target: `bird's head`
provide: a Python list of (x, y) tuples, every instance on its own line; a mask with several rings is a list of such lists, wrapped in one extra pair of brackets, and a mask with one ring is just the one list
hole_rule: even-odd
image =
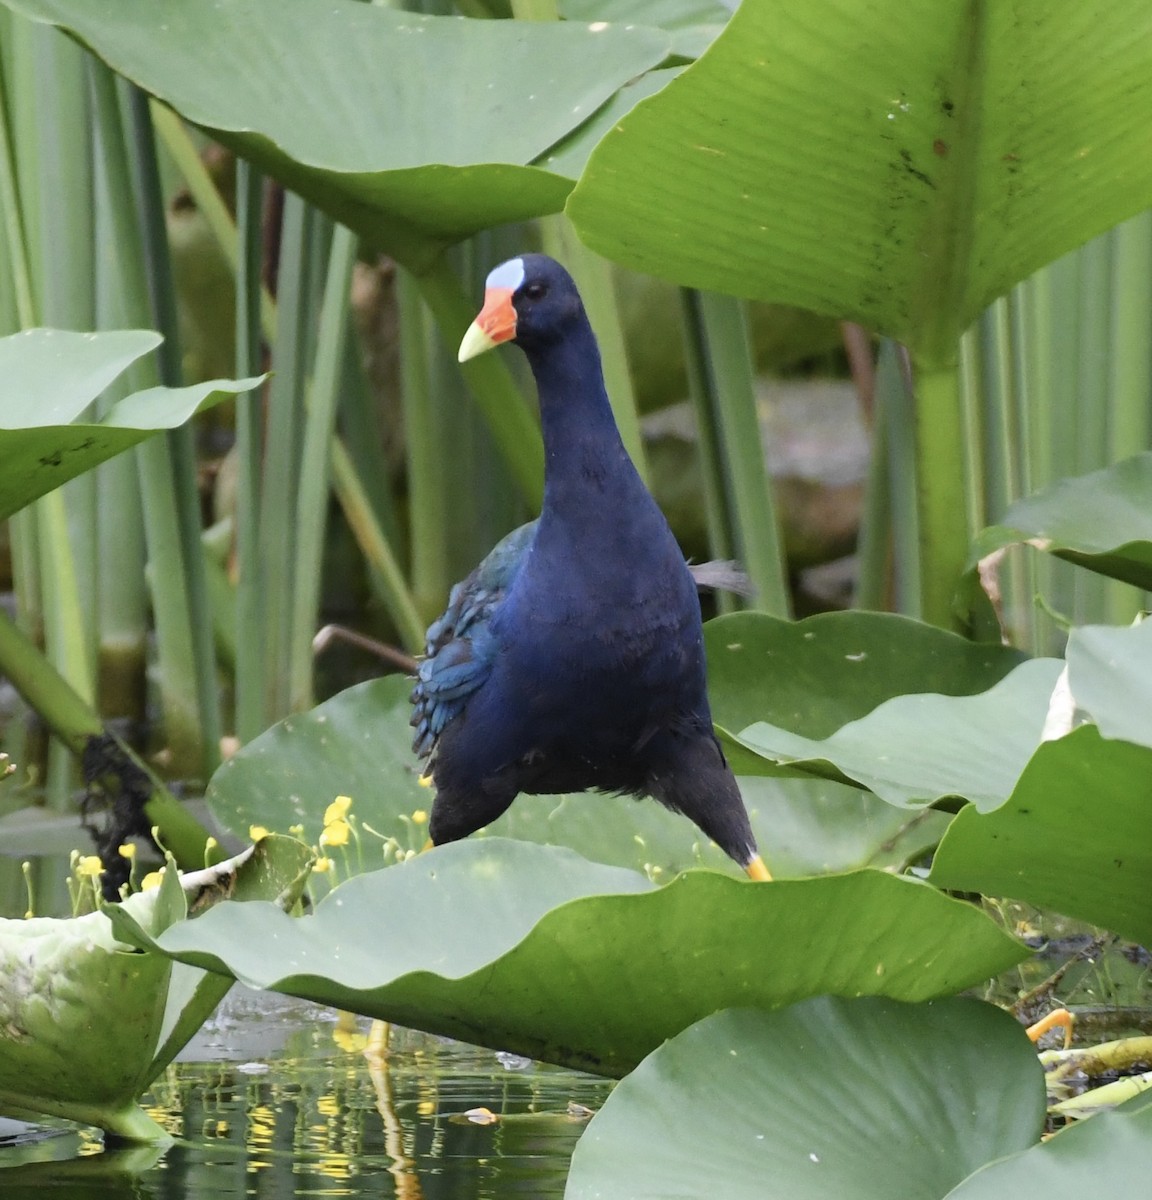
[(464, 362), (505, 341), (514, 341), (526, 350), (559, 339), (573, 321), (581, 319), (583, 309), (575, 284), (565, 269), (553, 259), (540, 254), (526, 254), (509, 260), (492, 270), (487, 278), (483, 308), (466, 332), (459, 349), (458, 360)]

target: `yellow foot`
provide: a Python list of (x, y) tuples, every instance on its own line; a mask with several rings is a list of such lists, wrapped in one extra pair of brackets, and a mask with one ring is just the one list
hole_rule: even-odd
[(1054, 1028), (1061, 1027), (1064, 1031), (1064, 1049), (1069, 1049), (1072, 1039), (1073, 1015), (1065, 1008), (1059, 1008), (1052, 1011), (1039, 1021), (1028, 1027), (1026, 1031), (1028, 1036), (1033, 1042), (1037, 1042), (1045, 1034)]
[(745, 871), (752, 880), (765, 882), (772, 881), (772, 877), (760, 855), (756, 855), (746, 866)]

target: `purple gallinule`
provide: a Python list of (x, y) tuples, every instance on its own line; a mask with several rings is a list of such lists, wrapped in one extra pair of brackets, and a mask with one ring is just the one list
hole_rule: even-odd
[(544, 499), (540, 519), (509, 534), (465, 580), (453, 588), (447, 610), (428, 630), (426, 651), (412, 695), (414, 744), (436, 789), (428, 831), (434, 845), (460, 839), (497, 819), (520, 793), (553, 794), (591, 790), (651, 797), (691, 820), (755, 879), (768, 879), (740, 793), (713, 730), (706, 689), (701, 617), (696, 583), (663, 516), (623, 447), (606, 392), (597, 344), (573, 280), (559, 264), (543, 255), (527, 254), (504, 263), (489, 274), (483, 309), (463, 339), (458, 356), (462, 362), (508, 340), (525, 352), (537, 384), (546, 461)]

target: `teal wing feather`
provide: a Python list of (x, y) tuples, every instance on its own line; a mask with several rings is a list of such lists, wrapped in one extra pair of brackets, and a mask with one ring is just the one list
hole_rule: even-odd
[(492, 619), (526, 559), (536, 533), (536, 520), (520, 527), (503, 538), (469, 576), (452, 588), (446, 610), (427, 630), (425, 651), (410, 698), (414, 710), (410, 723), (414, 730), (413, 749), (420, 758), (430, 757), (443, 730), (465, 707), (469, 698), (487, 679), (498, 648), (490, 626)]

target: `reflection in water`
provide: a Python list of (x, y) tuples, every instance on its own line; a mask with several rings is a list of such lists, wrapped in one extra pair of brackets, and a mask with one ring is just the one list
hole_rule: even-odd
[[(179, 1142), (164, 1153), (125, 1158), (88, 1139), (56, 1139), (56, 1154), (89, 1155), (62, 1161), (27, 1161), (0, 1171), (0, 1196), (8, 1200), (228, 1200), (233, 1197), (283, 1198), (289, 1196), (395, 1197), (399, 1200), (455, 1200), (562, 1197), (570, 1154), (585, 1123), (583, 1108), (599, 1109), (610, 1089), (610, 1082), (394, 1028), (387, 1059), (371, 1067), (361, 1052), (368, 1025), (304, 1003), (235, 989), (217, 1014), (143, 1102), (147, 1109)], [(487, 1108), (499, 1119), (483, 1125), (463, 1114)], [(9, 1151), (0, 1149), (0, 1169), (13, 1161)]]

